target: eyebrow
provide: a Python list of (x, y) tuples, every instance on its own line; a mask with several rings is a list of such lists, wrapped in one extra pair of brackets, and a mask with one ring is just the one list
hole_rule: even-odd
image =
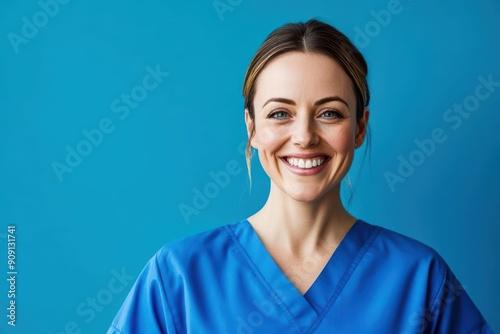
[[(338, 101), (344, 104), (349, 108), (348, 104), (345, 100), (338, 96), (329, 96), (316, 101), (313, 106), (317, 106), (333, 101)], [(271, 98), (266, 101), (262, 107), (263, 109), (268, 103), (273, 102), (279, 102), (292, 105), (296, 105), (295, 101), (285, 98), (275, 97), (277, 98)]]

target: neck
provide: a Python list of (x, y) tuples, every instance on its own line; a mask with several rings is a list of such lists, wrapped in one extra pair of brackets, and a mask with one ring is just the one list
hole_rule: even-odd
[(263, 242), (279, 248), (288, 253), (298, 255), (310, 253), (323, 247), (335, 248), (355, 222), (357, 220), (345, 210), (340, 200), (340, 185), (318, 200), (311, 202), (302, 202), (294, 200), (285, 194), (271, 182), (270, 196), (262, 209), (248, 219)]

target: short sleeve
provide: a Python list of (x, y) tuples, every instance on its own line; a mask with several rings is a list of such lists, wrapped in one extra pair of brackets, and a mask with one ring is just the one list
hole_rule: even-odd
[(158, 264), (158, 258), (159, 252), (146, 264), (117, 314), (110, 327), (107, 334), (135, 334), (142, 333), (155, 334), (166, 333), (171, 334), (176, 332), (173, 329), (173, 321), (169, 304), (162, 277), (164, 268), (160, 268)]
[(446, 266), (444, 278), (441, 283), (440, 287), (429, 312), (428, 317), (430, 325), (430, 333), (437, 334), (453, 333), (462, 334), (494, 334), (492, 330), (486, 322), (482, 315), (448, 266)]

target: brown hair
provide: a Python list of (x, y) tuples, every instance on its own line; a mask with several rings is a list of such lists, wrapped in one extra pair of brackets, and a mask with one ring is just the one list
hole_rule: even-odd
[[(316, 53), (331, 57), (341, 66), (353, 82), (356, 99), (356, 117), (358, 121), (362, 117), (364, 108), (368, 106), (370, 95), (366, 77), (368, 70), (366, 61), (359, 51), (344, 34), (328, 24), (313, 19), (303, 23), (289, 23), (273, 31), (266, 39), (256, 53), (249, 66), (246, 73), (243, 88), (243, 95), (245, 99), (245, 107), (248, 111), (250, 118), (254, 119), (254, 101), (258, 77), (267, 64), (280, 55), (290, 52)], [(252, 152), (250, 141), (256, 131), (253, 127), (247, 143), (245, 152), (248, 171), (250, 177), (250, 163)]]

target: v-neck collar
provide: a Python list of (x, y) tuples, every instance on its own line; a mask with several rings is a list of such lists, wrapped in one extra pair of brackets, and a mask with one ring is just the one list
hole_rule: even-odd
[(357, 220), (342, 240), (315, 281), (303, 296), (278, 266), (265, 247), (250, 223), (246, 219), (238, 223), (226, 227), (229, 233), (233, 235), (239, 245), (247, 256), (245, 256), (253, 271), (257, 274), (275, 302), (285, 313), (290, 320), (301, 333), (313, 333), (336, 300), (359, 262), (370, 246), (378, 233), (378, 228), (361, 220)]

